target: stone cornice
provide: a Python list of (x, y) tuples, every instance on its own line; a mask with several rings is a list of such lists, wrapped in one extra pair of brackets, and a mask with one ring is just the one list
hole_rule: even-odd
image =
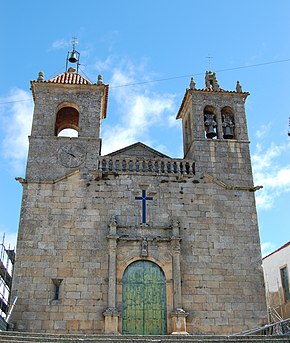
[(221, 181), (208, 174), (205, 173), (203, 176), (219, 186), (227, 190), (246, 190), (252, 192), (254, 192), (258, 190), (263, 188), (263, 186), (242, 186), (228, 185)]
[(32, 183), (41, 184), (54, 184), (59, 182), (70, 177), (79, 173), (80, 171), (81, 170), (77, 169), (59, 178), (52, 180), (31, 180), (25, 179), (21, 177), (15, 177), (15, 180), (19, 182), (23, 185), (24, 184)]

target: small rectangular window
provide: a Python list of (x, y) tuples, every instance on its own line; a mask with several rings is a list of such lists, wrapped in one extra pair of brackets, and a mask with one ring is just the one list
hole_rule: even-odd
[(280, 272), (282, 285), (284, 296), (285, 302), (289, 300), (290, 300), (289, 280), (287, 266), (282, 268), (281, 267)]
[(59, 300), (59, 292), (60, 286), (55, 284), (54, 287), (54, 295), (53, 300)]
[(54, 288), (53, 291), (53, 295), (52, 300), (59, 300), (60, 298), (60, 286), (63, 280), (64, 279), (52, 279), (53, 284)]

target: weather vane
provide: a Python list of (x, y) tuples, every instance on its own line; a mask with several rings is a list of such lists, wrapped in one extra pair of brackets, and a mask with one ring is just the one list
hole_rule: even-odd
[(76, 46), (78, 45), (78, 42), (76, 37), (72, 37), (72, 46), (73, 50), (76, 50)]

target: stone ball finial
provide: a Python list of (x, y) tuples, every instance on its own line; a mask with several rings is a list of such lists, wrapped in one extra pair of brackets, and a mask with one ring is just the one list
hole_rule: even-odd
[(76, 71), (76, 69), (72, 67), (71, 66), (68, 70), (69, 73), (75, 73)]
[(41, 82), (44, 81), (44, 72), (40, 71), (38, 74), (38, 78), (37, 81)]
[(191, 89), (193, 89), (194, 91), (196, 83), (195, 82), (193, 77), (191, 77), (190, 88)]
[(242, 87), (239, 81), (237, 81), (236, 86), (236, 92), (242, 92)]
[(99, 85), (103, 84), (103, 79), (101, 74), (98, 75), (98, 80), (97, 84)]

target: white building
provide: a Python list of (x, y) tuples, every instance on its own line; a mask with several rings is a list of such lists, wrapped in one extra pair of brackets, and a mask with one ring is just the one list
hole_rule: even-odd
[(290, 241), (285, 244), (273, 252), (269, 254), (263, 258), (263, 266), (265, 281), (266, 294), (268, 307), (273, 321), (277, 320), (278, 318), (277, 314), (284, 319), (290, 318), (290, 287), (289, 283), (290, 263)]

